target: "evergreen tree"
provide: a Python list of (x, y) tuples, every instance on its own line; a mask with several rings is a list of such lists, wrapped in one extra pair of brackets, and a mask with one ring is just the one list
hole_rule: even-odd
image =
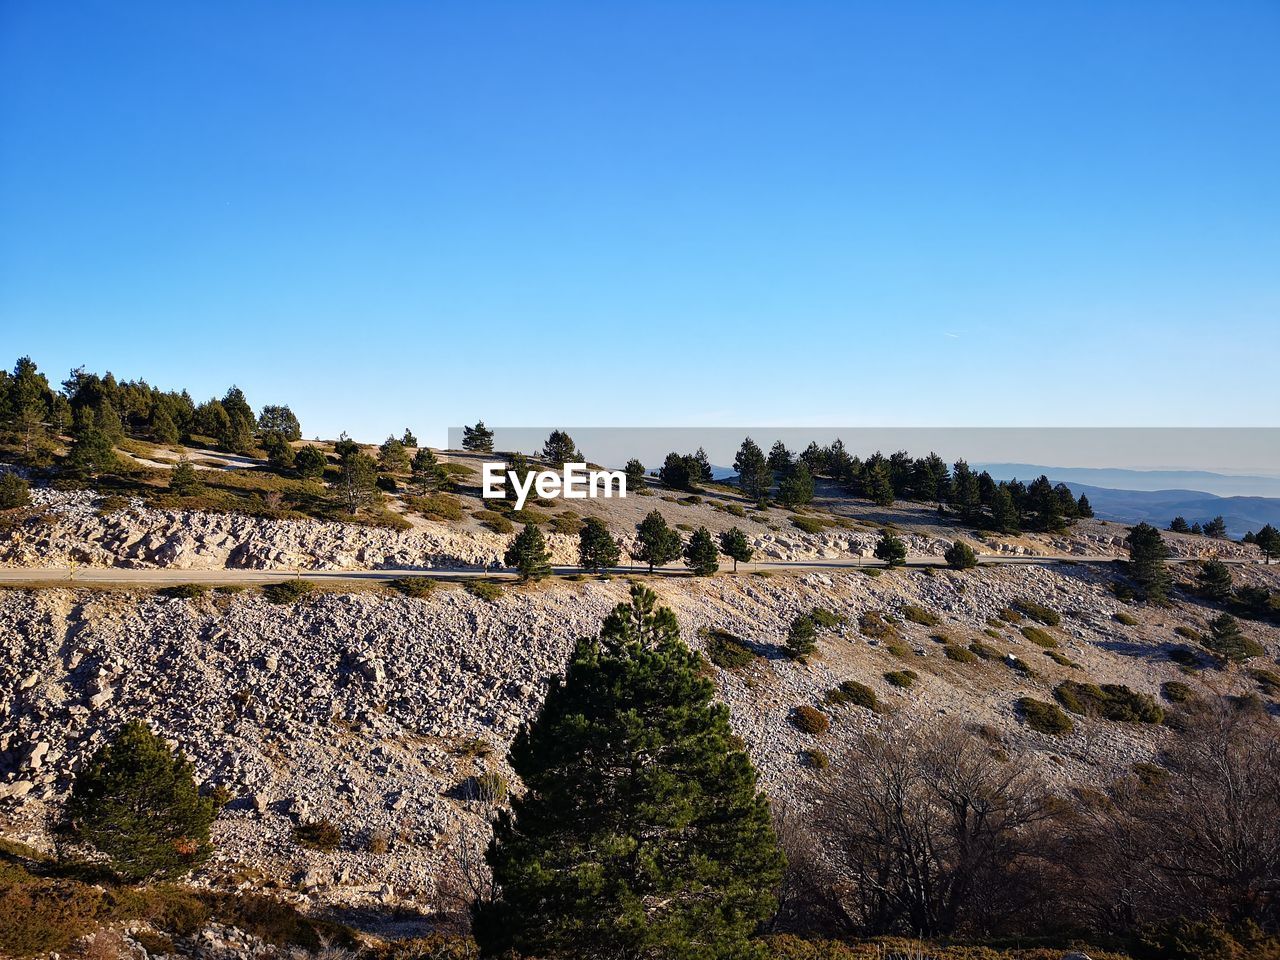
[(1257, 642), (1244, 636), (1237, 620), (1229, 614), (1223, 613), (1210, 622), (1210, 635), (1205, 640), (1204, 645), (1222, 658), (1236, 662), (1241, 662), (1263, 654), (1264, 650)]
[(169, 489), (178, 496), (194, 496), (202, 492), (203, 486), (198, 475), (198, 471), (187, 457), (183, 456), (171, 470), (169, 480)]
[(713, 477), (712, 468), (708, 456), (703, 448), (699, 447), (692, 458), (694, 468), (690, 473), (696, 483), (708, 483), (712, 481)]
[(636, 492), (645, 488), (646, 480), (646, 471), (644, 465), (638, 459), (632, 458), (626, 464), (624, 470), (627, 481), (628, 492)]
[[(534, 468), (527, 457), (516, 451), (508, 459), (503, 472), (504, 498), (507, 502), (514, 504), (518, 499), (518, 493), (517, 486), (525, 487), (528, 481), (529, 474), (534, 472)], [(532, 487), (526, 487), (531, 493), (536, 496), (536, 490)], [(513, 474), (516, 482), (511, 482)]]
[(487, 855), (497, 893), (473, 909), (473, 929), (482, 957), (528, 956), (551, 960), (622, 957), (638, 960), (755, 960), (767, 954), (751, 937), (774, 909), (772, 890), (780, 879), (783, 862), (752, 766), (729, 729), (727, 708), (713, 701), (714, 686), (701, 675), (701, 658), (682, 644), (673, 612), (656, 606), (656, 594), (638, 585), (607, 618), (598, 637), (579, 640), (563, 678), (552, 682), (542, 711), (516, 736), (508, 759), (526, 788), (497, 818)]
[(262, 438), (262, 446), (266, 453), (269, 466), (279, 471), (293, 469), (296, 457), (295, 452), (283, 433), (279, 431), (272, 430), (264, 434)]
[(793, 456), (782, 441), (778, 440), (772, 446), (767, 459), (769, 469), (776, 475), (780, 476), (792, 466)]
[(735, 458), (734, 467), (738, 474), (739, 486), (747, 497), (756, 500), (765, 500), (768, 496), (771, 484), (771, 477), (766, 459), (760, 447), (748, 436), (743, 442)]
[(794, 507), (811, 502), (814, 494), (814, 481), (807, 466), (802, 462), (797, 462), (788, 468), (779, 485), (778, 498), (780, 502), (789, 507)]
[(1233, 584), (1230, 571), (1226, 564), (1215, 558), (1205, 563), (1199, 575), (1199, 586), (1202, 593), (1211, 599), (1221, 601), (1229, 598), (1233, 591)]
[(264, 433), (274, 431), (282, 434), (290, 443), (300, 441), (302, 437), (300, 424), (298, 419), (287, 405), (267, 405), (262, 408), (258, 418), (258, 429)]
[(1263, 553), (1265, 561), (1268, 565), (1273, 557), (1280, 556), (1280, 530), (1268, 523), (1254, 535), (1254, 543)]
[(673, 489), (682, 490), (691, 490), (699, 478), (701, 470), (693, 456), (671, 452), (666, 457), (658, 475), (663, 484)]
[(1158, 530), (1145, 522), (1131, 528), (1127, 538), (1130, 552), (1130, 564), (1132, 576), (1143, 590), (1148, 600), (1162, 602), (1167, 596), (1170, 584), (1170, 578), (1164, 562), (1169, 552)]
[(972, 548), (962, 541), (956, 540), (944, 553), (944, 558), (951, 569), (965, 569), (976, 567), (978, 562), (976, 555)]
[(335, 453), (340, 460), (345, 460), (352, 455), (361, 452), (361, 446), (355, 441), (344, 431), (340, 435), (334, 446)]
[(401, 474), (409, 472), (411, 467), (409, 456), (402, 442), (392, 436), (388, 436), (379, 449), (379, 466), (382, 471), (394, 474)]
[(411, 472), (412, 480), (421, 493), (426, 494), (439, 489), (446, 485), (447, 479), (447, 474), (443, 467), (430, 449), (424, 446), (417, 448), (411, 463)]
[(28, 505), (30, 501), (29, 483), (12, 471), (2, 471), (0, 475), (0, 510), (7, 510)]
[(1198, 536), (1204, 534), (1200, 522), (1194, 522), (1191, 527), (1189, 532), (1194, 535)]
[(1067, 525), (1063, 512), (1063, 501), (1046, 476), (1042, 475), (1033, 482), (1028, 491), (1030, 506), (1035, 515), (1035, 525), (1037, 530), (1049, 532), (1058, 532), (1065, 529)]
[(679, 533), (669, 527), (661, 513), (654, 509), (637, 527), (637, 546), (633, 556), (638, 560), (648, 563), (651, 574), (656, 566), (663, 566), (681, 556), (682, 540)]
[(750, 562), (754, 552), (744, 532), (735, 526), (720, 534), (720, 551), (733, 560), (735, 574), (739, 562)]
[(1009, 486), (1002, 482), (993, 494), (992, 507), (993, 525), (996, 530), (1002, 534), (1014, 534), (1019, 532), (1019, 518)]
[(684, 560), (695, 576), (710, 576), (718, 570), (718, 550), (709, 532), (706, 527), (700, 527), (694, 532), (684, 550)]
[(1190, 533), (1190, 528), (1184, 517), (1180, 516), (1176, 516), (1170, 523), (1168, 528), (1170, 532), (1181, 533)]
[(812, 441), (801, 454), (799, 458), (808, 466), (812, 474), (821, 474), (827, 470), (829, 452), (820, 447), (816, 441)]
[(328, 461), (324, 453), (319, 447), (308, 445), (299, 449), (295, 454), (294, 463), (295, 468), (304, 479), (319, 479), (323, 477)]
[(1204, 527), (1203, 531), (1204, 535), (1214, 538), (1225, 538), (1226, 534), (1226, 525), (1223, 517), (1220, 515), (1214, 518)]
[(75, 779), (64, 813), (66, 829), (73, 838), (102, 852), (117, 875), (129, 882), (178, 876), (205, 861), (211, 853), (210, 826), (216, 814), (212, 799), (199, 797), (191, 762), (175, 754), (141, 722), (131, 721), (123, 726), (109, 744), (98, 750)]
[(901, 566), (905, 564), (907, 550), (904, 542), (899, 538), (895, 536), (888, 530), (884, 530), (874, 549), (874, 556), (883, 561), (890, 567)]
[(222, 399), (221, 404), (230, 419), (234, 420), (238, 419), (246, 421), (250, 426), (251, 431), (256, 419), (243, 391), (238, 387), (233, 385)]
[(887, 507), (892, 505), (895, 499), (888, 464), (882, 457), (877, 460), (878, 454), (869, 460), (866, 468), (865, 485), (867, 498), (881, 507)]
[(506, 566), (517, 569), (522, 580), (541, 579), (551, 573), (550, 559), (543, 534), (537, 524), (527, 523), (519, 534), (514, 537), (505, 554), (504, 561)]
[(1093, 518), (1095, 514), (1091, 505), (1086, 495), (1082, 493), (1078, 498), (1076, 510), (1077, 514), (1080, 518), (1089, 519)]
[(96, 418), (92, 410), (86, 408), (81, 414), (77, 424), (73, 429), (73, 441), (67, 457), (68, 465), (71, 471), (83, 477), (94, 478), (117, 469), (119, 464), (112, 441), (97, 427)]
[(407, 448), (417, 448), (419, 444), (418, 440), (409, 427), (405, 427), (401, 440), (402, 445)]
[(801, 659), (812, 653), (816, 647), (817, 628), (814, 619), (808, 614), (801, 614), (794, 618), (790, 625), (786, 642), (788, 653), (793, 657)]
[(163, 406), (157, 406), (151, 418), (151, 430), (152, 436), (156, 443), (166, 445), (176, 445), (180, 440), (177, 428), (171, 416)]
[(571, 436), (561, 430), (554, 430), (549, 436), (542, 450), (542, 457), (551, 464), (561, 467), (570, 462), (582, 462), (582, 458)]
[(584, 569), (593, 572), (617, 566), (620, 558), (620, 547), (611, 535), (606, 524), (597, 517), (588, 517), (579, 529), (579, 556), (580, 564)]
[(477, 452), (493, 452), (494, 436), (493, 431), (485, 427), (483, 421), (478, 421), (474, 427), (463, 426), (463, 448), (468, 451)]
[(351, 514), (355, 514), (374, 500), (376, 493), (377, 466), (373, 458), (361, 452), (356, 452), (344, 458), (341, 462), (340, 473), (337, 482), (337, 488), (341, 501)]

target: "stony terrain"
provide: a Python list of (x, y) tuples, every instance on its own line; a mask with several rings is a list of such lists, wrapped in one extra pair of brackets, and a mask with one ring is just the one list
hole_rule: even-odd
[[(220, 853), (204, 874), (208, 883), (264, 885), (309, 906), (341, 911), (362, 904), (394, 904), (426, 914), (439, 906), (460, 849), (477, 849), (491, 808), (475, 777), (503, 767), (504, 747), (520, 723), (532, 715), (576, 636), (593, 631), (628, 586), (618, 579), (510, 589), (495, 603), (447, 588), (422, 601), (380, 592), (319, 594), (283, 607), (253, 592), (213, 594), (191, 600), (128, 592), (5, 591), (0, 598), (0, 832), (41, 846), (77, 766), (125, 718), (142, 717), (192, 757), (202, 780), (225, 787), (232, 800), (214, 828)], [(805, 765), (801, 752), (814, 746), (833, 754), (851, 733), (885, 718), (858, 707), (823, 707), (823, 693), (849, 677), (867, 682), (904, 722), (926, 725), (948, 718), (985, 725), (1010, 754), (1039, 765), (1058, 783), (1101, 779), (1152, 753), (1166, 732), (1157, 727), (1087, 720), (1063, 738), (1032, 733), (1016, 716), (1012, 703), (1023, 694), (1050, 700), (1052, 685), (1066, 677), (1121, 683), (1158, 698), (1162, 680), (1210, 683), (1222, 691), (1254, 688), (1239, 668), (1187, 677), (1167, 658), (1178, 623), (1202, 627), (1207, 611), (1191, 605), (1161, 610), (1123, 607), (1141, 620), (1135, 627), (1117, 623), (1107, 567), (985, 568), (960, 574), (902, 569), (875, 578), (857, 572), (657, 582), (691, 644), (702, 646), (701, 627), (715, 626), (740, 636), (761, 656), (753, 665), (734, 671), (714, 670), (715, 681), (776, 805), (803, 803), (805, 781), (820, 774)], [(1032, 598), (1063, 613), (1058, 650), (1080, 667), (1060, 666), (1006, 624), (996, 640), (982, 634), (998, 611), (1019, 598)], [(817, 605), (842, 613), (847, 625), (822, 635), (817, 656), (799, 664), (780, 650), (790, 618)], [(976, 638), (1033, 666), (1030, 677), (998, 661), (953, 663), (930, 636), (945, 633), (961, 643)], [(344, 844), (335, 854), (302, 850), (292, 839), (294, 825), (325, 816), (342, 827)], [(796, 731), (787, 718), (797, 704), (821, 706), (832, 715), (833, 731), (816, 739)], [(857, 621), (867, 611), (884, 611), (897, 624), (901, 646), (864, 636)], [(915, 687), (902, 691), (884, 681), (883, 673), (906, 666), (921, 674)], [(927, 627), (904, 619), (907, 603), (935, 612), (943, 622)], [(1245, 628), (1277, 654), (1276, 632), (1249, 623)], [(1245, 575), (1277, 585), (1273, 572), (1254, 566)]]

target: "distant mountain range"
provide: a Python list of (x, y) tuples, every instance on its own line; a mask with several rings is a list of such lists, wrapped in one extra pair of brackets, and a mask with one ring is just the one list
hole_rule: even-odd
[(1065, 468), (1026, 464), (977, 464), (975, 468), (988, 470), (997, 481), (1017, 478), (1027, 482), (1043, 474), (1055, 482), (1066, 482), (1075, 494), (1086, 494), (1098, 518), (1126, 523), (1148, 522), (1164, 529), (1175, 516), (1182, 516), (1190, 523), (1204, 523), (1220, 515), (1225, 519), (1229, 537), (1238, 538), (1269, 523), (1280, 527), (1280, 479), (1256, 476), (1235, 476), (1202, 471), (1140, 471), (1119, 469)]

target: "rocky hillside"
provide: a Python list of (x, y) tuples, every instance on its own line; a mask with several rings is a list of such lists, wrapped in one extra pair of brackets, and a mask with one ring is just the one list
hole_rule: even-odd
[[(249, 591), (180, 599), (140, 593), (51, 590), (0, 592), (0, 832), (41, 847), (76, 770), (123, 718), (142, 717), (193, 758), (203, 781), (223, 787), (231, 800), (214, 828), (219, 852), (202, 876), (209, 884), (266, 888), (308, 906), (338, 910), (393, 903), (422, 916), (441, 906), (460, 850), (476, 850), (483, 837), (507, 743), (520, 723), (532, 715), (576, 636), (593, 631), (628, 586), (619, 579), (509, 589), (494, 603), (451, 588), (421, 600), (375, 591), (317, 594), (283, 607)], [(1124, 606), (1115, 600), (1107, 567), (984, 568), (961, 574), (927, 570), (659, 581), (656, 586), (691, 644), (708, 650), (708, 627), (740, 637), (753, 656), (744, 665), (711, 670), (776, 806), (804, 805), (806, 783), (821, 775), (806, 750), (834, 754), (851, 734), (893, 715), (924, 727), (949, 719), (977, 726), (1017, 762), (1039, 765), (1058, 784), (1102, 779), (1152, 754), (1167, 731), (1157, 725), (1075, 717), (1075, 732), (1060, 737), (1032, 731), (1014, 706), (1020, 696), (1053, 701), (1052, 688), (1063, 679), (1124, 684), (1160, 704), (1165, 680), (1243, 693), (1257, 686), (1243, 668), (1183, 670), (1168, 657), (1171, 650), (1195, 646), (1173, 632), (1179, 626), (1201, 629), (1212, 612), (1187, 602), (1167, 609)], [(821, 634), (817, 654), (804, 663), (788, 658), (782, 647), (791, 618), (816, 606), (837, 613), (843, 623)], [(304, 849), (294, 840), (294, 827), (325, 817), (342, 828), (343, 841), (333, 853)], [(1028, 632), (1007, 611), (1028, 598), (1061, 614), (1061, 625)], [(826, 694), (850, 678), (873, 688), (882, 710), (828, 703)], [(814, 737), (789, 722), (797, 705), (812, 705), (831, 717), (831, 732)], [(1244, 623), (1272, 660), (1280, 649), (1275, 630)], [(1237, 575), (1277, 586), (1274, 572), (1253, 566)], [(886, 680), (885, 673), (908, 670), (917, 676), (906, 688)]]

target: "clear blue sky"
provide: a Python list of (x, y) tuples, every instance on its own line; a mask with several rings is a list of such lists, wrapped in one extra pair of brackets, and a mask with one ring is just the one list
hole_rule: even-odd
[(481, 418), (495, 424), (1274, 425), (1280, 312), (1280, 10), (1278, 2), (832, 3), (57, 2), (0, 0), (0, 328), (6, 363), (27, 352), (59, 381), (73, 364), (211, 395), (237, 381), (253, 403), (290, 402), (309, 434), (377, 439), (406, 425), (440, 443), (446, 426)]

